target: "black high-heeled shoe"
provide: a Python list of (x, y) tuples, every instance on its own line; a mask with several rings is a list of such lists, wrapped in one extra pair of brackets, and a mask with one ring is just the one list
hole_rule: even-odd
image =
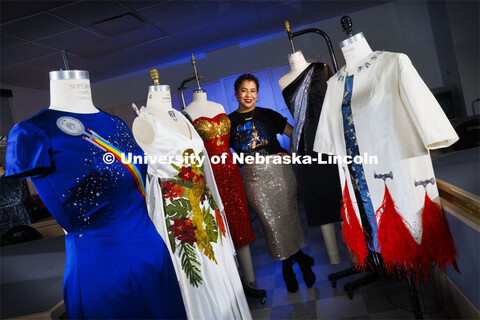
[(289, 257), (289, 258), (282, 261), (282, 272), (284, 280), (285, 281), (288, 292), (289, 292), (293, 293), (297, 291), (299, 287), (298, 282), (294, 273), (293, 268), (294, 261), (293, 261), (292, 257)]
[(261, 303), (264, 304), (265, 304), (266, 300), (266, 291), (262, 289), (258, 289), (251, 287), (242, 281), (242, 284), (244, 292), (246, 296), (251, 297), (255, 299), (260, 299)]
[(292, 256), (293, 260), (297, 262), (301, 271), (302, 271), (304, 281), (307, 287), (310, 288), (312, 287), (316, 280), (316, 276), (313, 272), (311, 267), (314, 265), (314, 259), (311, 257), (307, 255), (300, 250)]

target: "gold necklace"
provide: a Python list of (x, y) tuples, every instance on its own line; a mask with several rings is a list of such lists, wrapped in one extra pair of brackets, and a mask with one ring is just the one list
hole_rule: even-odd
[[(240, 113), (244, 118), (245, 121), (252, 120), (254, 119), (253, 118), (254, 113), (256, 108), (255, 107), (252, 111), (252, 112), (251, 116), (247, 118), (247, 117), (243, 115), (250, 112), (250, 111), (244, 113)], [(252, 125), (253, 123), (253, 121), (252, 121)]]

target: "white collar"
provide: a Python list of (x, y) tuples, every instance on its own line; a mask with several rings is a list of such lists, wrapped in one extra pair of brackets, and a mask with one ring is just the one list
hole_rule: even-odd
[(334, 77), (336, 77), (338, 82), (339, 81), (343, 81), (346, 77), (351, 75), (355, 75), (362, 72), (366, 70), (377, 61), (377, 58), (385, 51), (374, 51), (362, 60), (360, 62), (356, 68), (356, 72), (352, 74), (347, 74), (345, 70), (345, 65), (338, 71)]

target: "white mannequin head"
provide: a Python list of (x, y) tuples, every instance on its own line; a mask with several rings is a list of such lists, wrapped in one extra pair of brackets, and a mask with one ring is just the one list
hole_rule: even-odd
[(353, 73), (359, 62), (373, 52), (366, 40), (362, 32), (355, 35), (341, 42), (340, 46), (346, 62), (345, 70), (348, 74)]
[(49, 72), (50, 82), (50, 109), (61, 111), (77, 113), (95, 113), (100, 111), (93, 105), (91, 94), (91, 91), (88, 71), (80, 70), (59, 70)]

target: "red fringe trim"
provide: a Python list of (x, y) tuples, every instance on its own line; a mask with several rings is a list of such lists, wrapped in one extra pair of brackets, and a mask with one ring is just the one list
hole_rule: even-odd
[(427, 278), (428, 275), (429, 268), (432, 263), (437, 267), (445, 271), (447, 266), (450, 265), (460, 274), (456, 259), (457, 250), (445, 215), (439, 205), (431, 200), (425, 191), (425, 202), (422, 214), (422, 225), (423, 229), (421, 246), (423, 271)]
[(378, 248), (380, 250), (384, 266), (389, 274), (395, 275), (395, 266), (399, 274), (402, 269), (410, 276), (412, 270), (418, 270), (420, 264), (419, 258), (420, 248), (407, 227), (408, 224), (398, 212), (386, 184), (385, 185), (385, 193), (382, 205), (377, 211), (375, 216), (378, 222), (377, 234)]
[(341, 214), (343, 222), (342, 230), (343, 240), (346, 244), (352, 254), (356, 259), (356, 270), (366, 270), (368, 251), (364, 231), (357, 218), (349, 192), (347, 181), (345, 178), (345, 186), (343, 192)]

